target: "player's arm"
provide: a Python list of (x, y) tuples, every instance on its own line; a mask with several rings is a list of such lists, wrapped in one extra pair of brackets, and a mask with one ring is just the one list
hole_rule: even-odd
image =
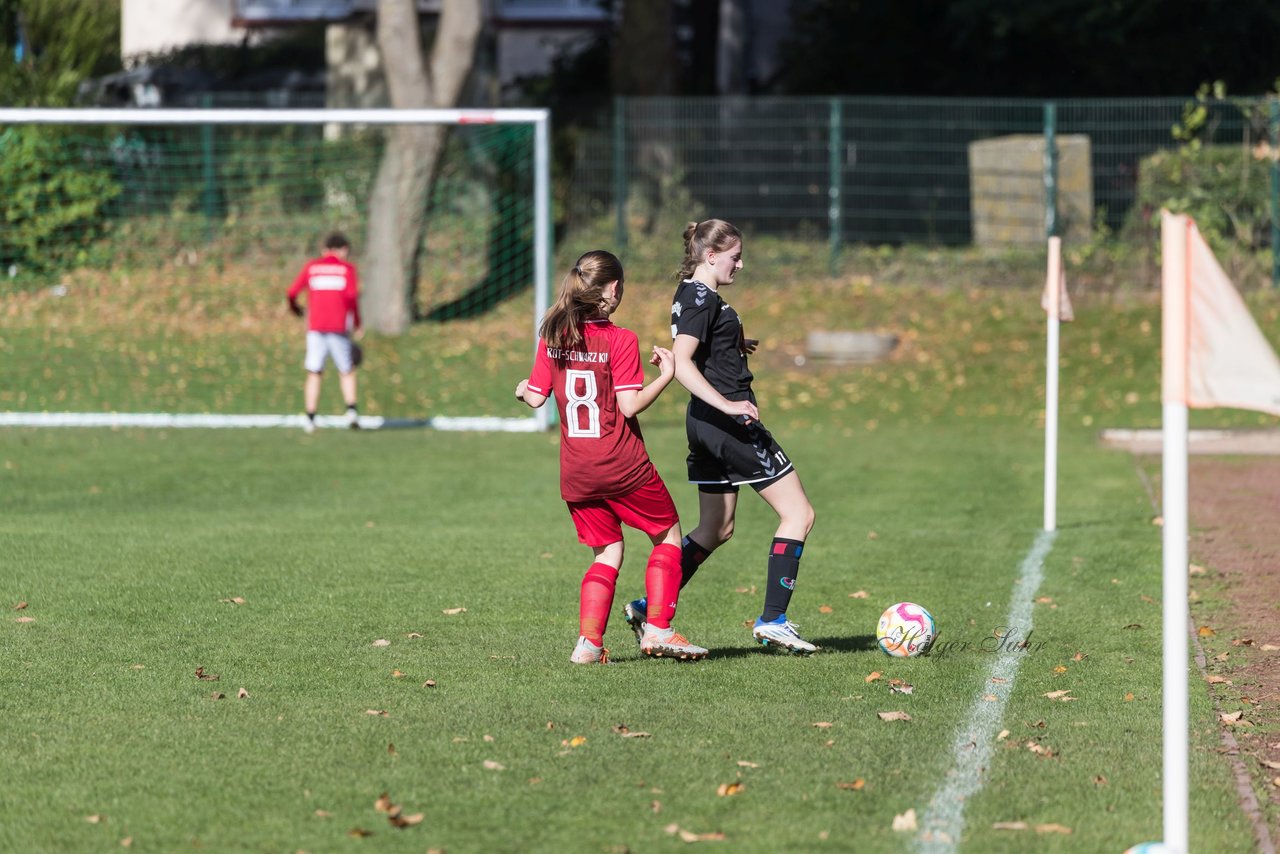
[(297, 276), (289, 289), (287, 294), (288, 304), (291, 312), (297, 316), (303, 316), (304, 312), (298, 301), (299, 294), (306, 288), (308, 279), (308, 268), (304, 267)]
[(359, 288), (358, 275), (354, 265), (349, 268), (349, 276), (348, 283), (349, 295), (348, 297), (353, 319), (354, 332), (358, 334), (355, 337), (360, 338), (363, 330), (360, 312), (359, 297)]
[(672, 349), (675, 365), (675, 377), (691, 394), (720, 411), (733, 417), (744, 417), (749, 421), (755, 421), (759, 419), (757, 407), (749, 401), (730, 401), (714, 388), (697, 367), (694, 357), (700, 342), (697, 337), (681, 333), (676, 335)]
[(646, 410), (659, 396), (675, 376), (674, 358), (671, 351), (655, 345), (649, 362), (659, 368), (659, 377), (641, 389), (618, 390), (616, 396), (619, 411), (626, 418), (631, 418)]
[(541, 407), (546, 401), (549, 398), (545, 395), (528, 389), (528, 379), (522, 379), (517, 385), (515, 389), (515, 397), (532, 408), (536, 409)]

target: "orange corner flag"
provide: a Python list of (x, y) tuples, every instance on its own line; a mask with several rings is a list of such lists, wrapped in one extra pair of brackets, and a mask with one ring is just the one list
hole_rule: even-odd
[(1193, 221), (1186, 218), (1186, 274), (1183, 285), (1186, 295), (1186, 405), (1195, 408), (1227, 407), (1260, 411), (1280, 415), (1280, 360), (1260, 330), (1240, 295), (1218, 262)]
[(1049, 237), (1048, 270), (1040, 305), (1048, 313), (1050, 318), (1055, 318), (1063, 322), (1069, 322), (1075, 320), (1065, 281), (1065, 269), (1061, 251), (1061, 237)]

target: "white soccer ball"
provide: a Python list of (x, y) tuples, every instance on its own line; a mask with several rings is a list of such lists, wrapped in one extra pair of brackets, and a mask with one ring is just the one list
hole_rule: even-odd
[(920, 655), (927, 651), (935, 639), (936, 633), (935, 621), (929, 611), (917, 604), (910, 602), (898, 602), (886, 609), (879, 618), (876, 632), (878, 645), (886, 654), (896, 657), (910, 657)]

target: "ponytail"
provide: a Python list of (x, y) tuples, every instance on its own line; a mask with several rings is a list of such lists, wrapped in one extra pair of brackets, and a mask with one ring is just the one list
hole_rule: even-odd
[(623, 282), (623, 269), (620, 261), (611, 253), (601, 250), (593, 250), (582, 255), (564, 278), (557, 298), (544, 317), (538, 333), (548, 345), (564, 349), (571, 349), (582, 344), (584, 339), (583, 326), (589, 320), (607, 315), (607, 302), (604, 297), (604, 289), (610, 282)]

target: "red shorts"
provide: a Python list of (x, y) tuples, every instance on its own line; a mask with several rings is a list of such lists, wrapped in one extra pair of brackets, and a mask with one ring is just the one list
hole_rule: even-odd
[(590, 547), (602, 547), (623, 540), (622, 523), (652, 536), (662, 533), (680, 521), (673, 501), (663, 481), (655, 469), (650, 480), (638, 488), (623, 496), (579, 502), (567, 502), (580, 542)]

